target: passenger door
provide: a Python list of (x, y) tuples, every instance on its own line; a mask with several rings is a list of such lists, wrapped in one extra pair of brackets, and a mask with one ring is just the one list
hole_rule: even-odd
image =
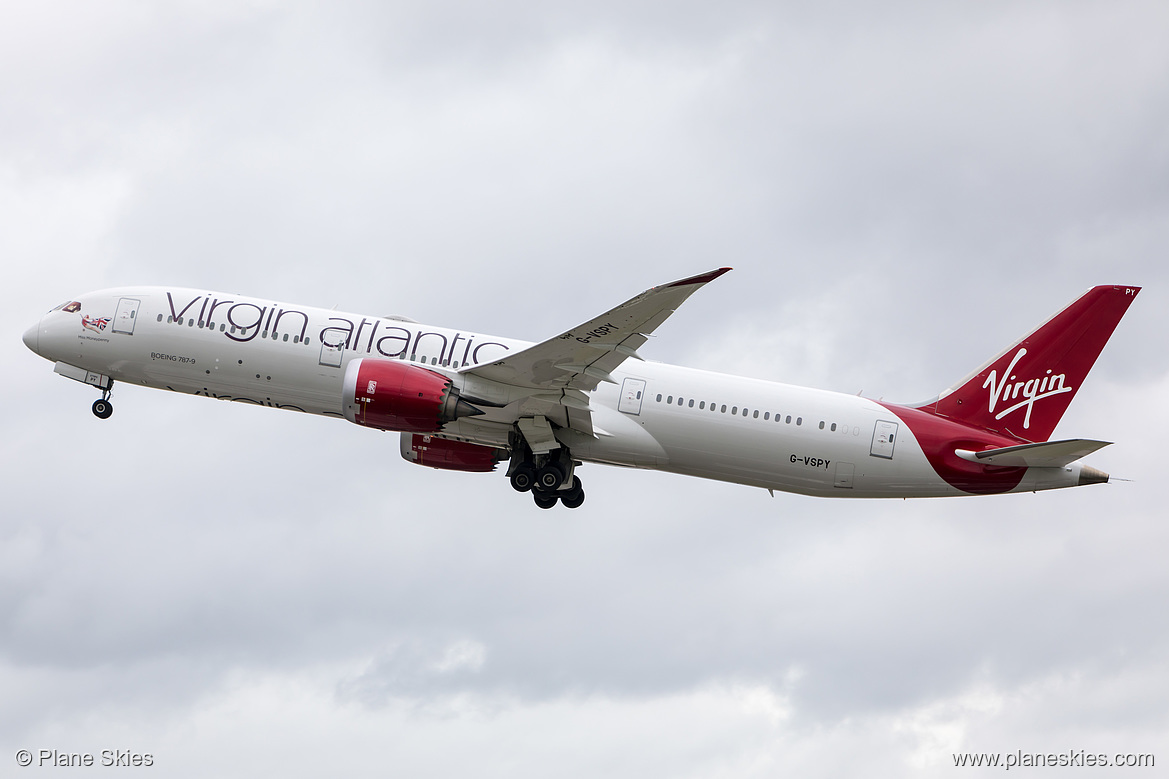
[(121, 298), (118, 304), (114, 317), (112, 332), (132, 335), (134, 331), (134, 327), (137, 313), (140, 306), (140, 299)]

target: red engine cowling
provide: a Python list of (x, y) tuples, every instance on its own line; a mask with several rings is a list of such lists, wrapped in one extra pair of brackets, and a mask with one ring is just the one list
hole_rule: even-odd
[(507, 458), (508, 452), (503, 449), (419, 434), (403, 433), (401, 437), (401, 452), (403, 457), (410, 462), (439, 469), (473, 472), (491, 472), (501, 460)]
[(407, 363), (386, 360), (361, 358), (349, 362), (343, 383), (344, 411), (346, 418), (357, 424), (384, 430), (412, 432), (436, 432), (446, 423), (461, 417), (482, 414), (481, 410), (461, 399), (450, 377)]

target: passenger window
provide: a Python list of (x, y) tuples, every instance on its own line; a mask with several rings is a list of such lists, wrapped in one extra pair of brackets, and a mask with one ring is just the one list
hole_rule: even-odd
[(282, 341), (287, 342), (289, 339), (289, 335), (284, 333)]
[(837, 429), (837, 425), (836, 423), (832, 423), (830, 429), (831, 432), (835, 432)]
[(658, 393), (656, 397), (656, 402), (661, 402), (662, 400), (662, 394)]
[(706, 405), (705, 401), (701, 401), (699, 404), (699, 408), (700, 410), (704, 410)]
[(786, 424), (791, 424), (792, 420), (792, 418), (789, 414), (786, 418)]
[(726, 413), (727, 409), (727, 407), (724, 403), (721, 407), (721, 413)]
[(819, 429), (822, 430), (825, 428), (825, 423), (822, 419), (819, 424)]
[(759, 418), (759, 411), (757, 410), (756, 409), (753, 413), (753, 418)]
[(158, 322), (162, 322), (163, 317), (162, 313), (158, 314), (157, 320)]
[(737, 406), (733, 406), (731, 411), (732, 415), (737, 415), (738, 411), (738, 407)]
[(766, 421), (770, 419), (770, 412), (765, 412), (764, 415), (764, 420)]
[(169, 316), (167, 318), (167, 323), (170, 324), (174, 322), (173, 317)]
[(226, 327), (225, 323), (221, 323), (219, 327), (219, 332), (224, 332)]
[(688, 403), (688, 407), (693, 408), (695, 404), (695, 402), (692, 398)]
[(667, 404), (671, 404), (672, 406), (673, 400), (673, 396), (671, 395), (667, 397)]
[(796, 421), (796, 425), (798, 426), (802, 425), (802, 417), (797, 417)]
[(678, 405), (681, 406), (683, 405), (683, 399), (684, 398), (680, 397), (678, 399)]

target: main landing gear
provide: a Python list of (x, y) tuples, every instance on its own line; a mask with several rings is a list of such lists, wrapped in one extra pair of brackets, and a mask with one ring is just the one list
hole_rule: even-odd
[(567, 448), (563, 447), (541, 454), (535, 454), (519, 434), (513, 438), (513, 457), (508, 473), (512, 487), (519, 492), (531, 492), (535, 503), (540, 509), (551, 509), (558, 501), (571, 510), (583, 504), (585, 496), (580, 479), (573, 474), (576, 464)]
[(111, 393), (111, 389), (104, 389), (102, 393), (102, 398), (94, 402), (92, 406), (92, 410), (95, 416), (103, 420), (107, 419), (113, 414), (113, 407), (109, 399)]

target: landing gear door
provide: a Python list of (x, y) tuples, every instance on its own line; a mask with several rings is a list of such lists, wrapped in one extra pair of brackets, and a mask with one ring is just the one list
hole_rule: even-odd
[(140, 304), (140, 300), (127, 298), (121, 298), (118, 304), (114, 317), (112, 331), (114, 333), (133, 334), (136, 317)]
[(876, 421), (870, 452), (871, 456), (887, 459), (893, 459), (893, 455), (898, 428), (898, 424), (890, 421)]
[(344, 341), (337, 344), (330, 344), (326, 341), (322, 340), (322, 344), (319, 363), (321, 366), (338, 368), (341, 366), (343, 354), (345, 347)]
[(618, 409), (621, 412), (633, 415), (640, 415), (644, 391), (646, 383), (643, 379), (627, 378), (623, 381)]

